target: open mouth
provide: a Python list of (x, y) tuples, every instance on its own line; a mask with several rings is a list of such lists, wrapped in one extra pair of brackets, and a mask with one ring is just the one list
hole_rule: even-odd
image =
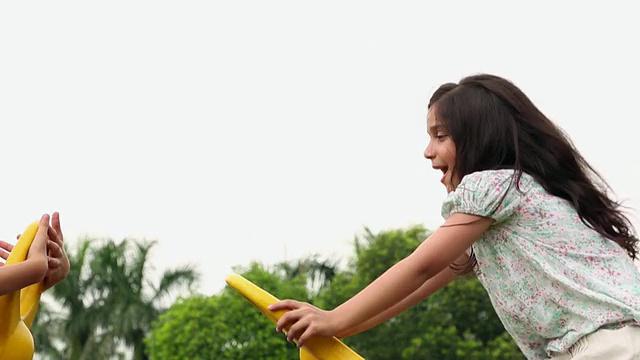
[(444, 167), (446, 168), (442, 168), (441, 170), (443, 174), (443, 177), (441, 179), (441, 183), (445, 184), (445, 179), (446, 181), (448, 171), (448, 167)]
[(442, 179), (441, 177), (441, 181), (444, 185), (446, 180), (449, 169), (449, 168), (445, 166), (443, 167), (433, 167), (436, 169), (440, 170), (443, 174)]

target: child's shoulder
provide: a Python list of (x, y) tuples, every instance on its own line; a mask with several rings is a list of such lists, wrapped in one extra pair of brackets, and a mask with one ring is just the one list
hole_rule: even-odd
[(532, 177), (525, 173), (521, 173), (516, 187), (517, 172), (512, 169), (503, 169), (499, 170), (488, 170), (475, 172), (464, 176), (457, 188), (447, 196), (442, 207), (442, 214), (445, 219), (457, 212), (487, 217), (492, 217), (497, 221), (501, 221), (513, 214), (535, 183)]
[[(462, 191), (474, 191), (491, 190), (491, 192), (496, 192), (501, 193), (515, 187), (515, 182), (518, 177), (518, 175), (516, 171), (512, 169), (499, 169), (497, 170), (486, 170), (474, 172), (463, 177), (458, 187)], [(519, 180), (517, 188), (522, 191), (528, 190), (535, 182), (531, 176), (523, 172), (518, 180)]]

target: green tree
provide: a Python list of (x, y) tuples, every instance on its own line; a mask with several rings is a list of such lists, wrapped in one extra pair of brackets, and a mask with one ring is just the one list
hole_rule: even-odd
[[(395, 230), (383, 231), (376, 235), (366, 228), (363, 235), (354, 237), (354, 245), (355, 255), (351, 260), (347, 269), (337, 275), (326, 290), (320, 293), (317, 302), (320, 307), (330, 309), (334, 308), (354, 295), (394, 264), (412, 252), (430, 233), (419, 225), (406, 230)], [(345, 343), (351, 347), (367, 359), (399, 359), (401, 350), (409, 343), (416, 330), (414, 323), (420, 314), (413, 308), (392, 320), (351, 338), (345, 339)]]
[(56, 319), (56, 312), (50, 309), (49, 301), (52, 301), (48, 293), (42, 295), (37, 315), (34, 320), (31, 329), (36, 349), (35, 359), (40, 359), (44, 358), (54, 360), (62, 360), (64, 357), (61, 350), (55, 346), (56, 337), (54, 335), (60, 332), (59, 323)]
[[(462, 276), (422, 303), (418, 304), (392, 319), (374, 328), (345, 340), (346, 343), (368, 359), (414, 359), (419, 358), (456, 359), (460, 358), (479, 359), (515, 359), (523, 358), (514, 343), (504, 330), (491, 305), (485, 290), (474, 276)], [(329, 287), (322, 291), (316, 300), (320, 307), (329, 309), (334, 308), (358, 292), (390, 267), (411, 253), (431, 233), (421, 226), (415, 226), (405, 230), (399, 229), (384, 231), (374, 234), (366, 228), (363, 237), (356, 237), (354, 241), (355, 255), (347, 269), (335, 276)]]
[(146, 359), (144, 341), (152, 322), (167, 308), (164, 304), (173, 291), (187, 288), (195, 283), (199, 275), (193, 269), (186, 267), (164, 271), (157, 282), (152, 281), (151, 266), (149, 253), (155, 242), (125, 240), (119, 243), (109, 240), (100, 241), (87, 238), (80, 240), (73, 251), (67, 251), (71, 264), (69, 276), (42, 296), (41, 308), (32, 329), (36, 343), (38, 358), (71, 360), (124, 358), (127, 350), (133, 350), (133, 360)]
[(229, 333), (227, 322), (219, 316), (220, 309), (218, 296), (208, 297), (201, 295), (195, 295), (179, 299), (163, 314), (154, 323), (146, 342), (150, 359), (178, 360), (185, 359), (228, 359), (215, 355), (221, 353), (220, 349), (224, 346)]
[(104, 291), (96, 284), (95, 273), (90, 270), (92, 255), (95, 250), (95, 240), (88, 238), (78, 240), (76, 247), (70, 251), (66, 248), (70, 263), (70, 272), (66, 279), (43, 294), (41, 304), (41, 308), (32, 327), (37, 354), (45, 356), (49, 359), (77, 360), (106, 358), (113, 355), (118, 354), (113, 338), (104, 332), (105, 326), (104, 319), (108, 318), (109, 311), (102, 306), (101, 301)]
[(323, 259), (317, 254), (291, 262), (282, 262), (275, 265), (275, 268), (280, 276), (287, 280), (291, 280), (302, 277), (307, 279), (307, 288), (311, 296), (315, 295), (323, 289), (327, 287), (339, 271), (339, 259)]
[[(233, 289), (227, 286), (221, 293), (210, 297), (199, 295), (181, 299), (156, 321), (146, 341), (149, 349), (150, 359), (196, 359), (247, 360), (262, 359), (267, 360), (298, 359), (298, 350), (293, 344), (287, 343), (284, 336), (275, 332), (273, 323)], [(278, 275), (278, 270), (268, 270), (254, 262), (247, 268), (235, 268), (236, 272), (277, 297), (286, 298), (307, 299), (306, 280), (303, 276), (287, 279)]]
[(148, 359), (144, 340), (158, 316), (166, 310), (166, 302), (173, 293), (190, 289), (198, 281), (199, 275), (193, 268), (186, 266), (176, 269), (170, 269), (161, 274), (159, 281), (154, 282), (151, 277), (150, 249), (157, 243), (154, 241), (131, 241), (126, 239), (119, 243), (108, 240), (95, 253), (91, 266), (93, 272), (96, 276), (96, 284), (107, 293), (101, 294), (102, 305), (106, 311), (98, 313), (103, 317), (100, 321), (105, 324), (105, 328), (110, 335), (120, 340), (133, 349), (133, 360), (139, 360)]

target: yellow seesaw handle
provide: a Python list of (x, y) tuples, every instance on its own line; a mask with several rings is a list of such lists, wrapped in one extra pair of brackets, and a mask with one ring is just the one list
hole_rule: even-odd
[[(43, 287), (43, 281), (14, 292), (0, 296), (0, 341), (0, 360), (29, 360), (33, 358), (35, 349), (32, 335), (29, 330), (37, 312)], [(26, 260), (28, 252), (38, 229), (39, 222), (34, 222), (27, 227), (7, 259), (5, 265), (12, 265)]]
[[(359, 355), (335, 337), (315, 337), (308, 340), (300, 350), (300, 360), (365, 360)], [(280, 300), (272, 295), (238, 274), (231, 274), (226, 279), (227, 284), (236, 290), (268, 318), (275, 324), (286, 311), (269, 311), (268, 306)]]

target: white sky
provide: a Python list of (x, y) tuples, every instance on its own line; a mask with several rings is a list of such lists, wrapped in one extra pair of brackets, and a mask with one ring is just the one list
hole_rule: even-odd
[(527, 1), (528, 5), (493, 2), (420, 2), (328, 1), (317, 3), (297, 1), (193, 1), (13, 2), (0, 4), (0, 239), (11, 239), (42, 212), (60, 211), (68, 243), (86, 234), (98, 237), (158, 239), (152, 259), (159, 269), (192, 262), (204, 275), (200, 291), (209, 295), (221, 289), (232, 265), (245, 265), (255, 258), (268, 264), (313, 253), (343, 257), (351, 253), (351, 240), (366, 225), (375, 231), (418, 224), (433, 228), (441, 224), (440, 205), (445, 195), (439, 175), (422, 156), (427, 140), (425, 128), (426, 102), (439, 84), (478, 72), (490, 72), (512, 79), (553, 119), (569, 133), (588, 160), (607, 178), (618, 194), (636, 208), (640, 202), (637, 122), (640, 75), (640, 1), (613, 1), (588, 6), (581, 2)]

